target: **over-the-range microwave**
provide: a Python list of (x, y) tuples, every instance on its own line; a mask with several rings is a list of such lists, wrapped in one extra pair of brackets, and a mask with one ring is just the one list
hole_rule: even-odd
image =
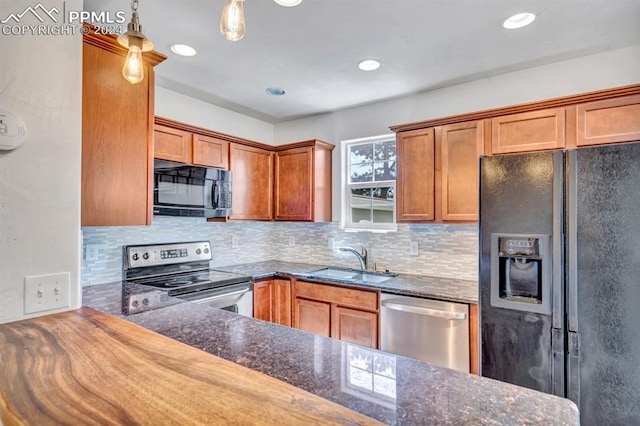
[(201, 217), (226, 217), (231, 215), (232, 189), (232, 173), (226, 170), (196, 166), (160, 160), (154, 160), (154, 215)]

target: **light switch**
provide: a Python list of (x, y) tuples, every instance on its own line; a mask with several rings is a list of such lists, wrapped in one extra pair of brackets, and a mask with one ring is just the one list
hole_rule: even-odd
[(70, 305), (70, 273), (67, 272), (53, 274), (25, 277), (24, 286), (24, 312), (27, 314), (45, 311), (67, 307)]

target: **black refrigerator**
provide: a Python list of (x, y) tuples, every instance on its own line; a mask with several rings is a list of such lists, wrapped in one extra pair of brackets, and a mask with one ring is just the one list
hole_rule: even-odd
[(480, 271), (481, 375), (537, 390), (569, 398), (578, 404), (582, 425), (640, 425), (640, 142), (557, 151), (483, 157), (480, 161)]

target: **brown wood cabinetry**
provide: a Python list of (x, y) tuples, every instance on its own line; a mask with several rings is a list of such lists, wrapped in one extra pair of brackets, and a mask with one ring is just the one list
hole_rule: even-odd
[(478, 171), (479, 157), (484, 153), (485, 133), (484, 121), (469, 122), (442, 126), (437, 132), (436, 143), (436, 199), (437, 211), (442, 221), (478, 221)]
[(335, 146), (318, 141), (309, 141), (296, 144), (298, 145), (307, 143), (311, 145), (297, 148), (292, 148), (276, 152), (275, 159), (275, 185), (274, 190), (275, 212), (275, 220), (288, 221), (331, 221), (331, 151)]
[(577, 146), (593, 145), (636, 141), (640, 141), (640, 94), (618, 98), (592, 102), (577, 105)]
[(291, 281), (284, 279), (270, 279), (268, 280), (255, 282), (253, 287), (254, 307), (254, 318), (275, 323), (291, 327), (291, 317), (292, 313), (291, 304)]
[(471, 304), (469, 307), (469, 333), (470, 363), (470, 374), (479, 374), (479, 325), (478, 304)]
[(565, 148), (565, 108), (554, 108), (544, 110), (501, 116), (492, 119), (492, 154), (498, 154), (522, 152)]
[(378, 312), (379, 292), (304, 282), (299, 280), (294, 283), (294, 305), (293, 326), (300, 329), (322, 335), (337, 338), (344, 341), (374, 348), (378, 348), (379, 344), (378, 340), (379, 316)]
[(197, 165), (226, 169), (229, 169), (229, 142), (219, 139), (194, 133), (192, 136), (193, 156), (193, 163)]
[(230, 169), (233, 173), (232, 220), (271, 220), (273, 216), (273, 154), (267, 150), (236, 144), (232, 144), (230, 148)]
[(166, 126), (155, 125), (154, 130), (154, 158), (159, 159), (190, 164), (192, 160), (191, 133), (178, 129)]
[(150, 225), (152, 216), (153, 161), (154, 73), (153, 67), (167, 58), (155, 52), (143, 53), (145, 79), (139, 84), (131, 84), (123, 78), (121, 72), (127, 51), (117, 43), (114, 36), (98, 35), (91, 29), (88, 34), (83, 36), (83, 69), (81, 225), (92, 226)]
[(398, 133), (397, 137), (397, 159), (398, 163), (397, 170), (396, 191), (397, 195), (396, 206), (397, 222), (418, 222), (435, 220), (435, 146), (434, 129), (430, 128)]
[(397, 222), (425, 222), (478, 221), (478, 157), (483, 154), (485, 137), (485, 125), (483, 120), (397, 133), (398, 168), (397, 191)]

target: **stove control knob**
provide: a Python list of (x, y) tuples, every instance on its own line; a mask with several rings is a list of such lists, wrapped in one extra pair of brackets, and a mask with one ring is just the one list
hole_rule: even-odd
[(137, 308), (139, 305), (139, 301), (137, 300), (133, 300), (131, 303), (132, 307)]
[(148, 298), (144, 298), (142, 301), (142, 303), (144, 306), (148, 306), (150, 302)]
[(148, 253), (144, 253), (143, 255), (143, 259), (147, 260), (148, 258), (149, 260), (149, 255)]
[(198, 248), (196, 251), (196, 254), (199, 255), (201, 254), (202, 250)]
[(132, 257), (133, 260), (136, 261), (140, 258), (139, 257), (137, 253), (134, 253)]
[(209, 253), (209, 248), (204, 248), (204, 253), (207, 254)]

